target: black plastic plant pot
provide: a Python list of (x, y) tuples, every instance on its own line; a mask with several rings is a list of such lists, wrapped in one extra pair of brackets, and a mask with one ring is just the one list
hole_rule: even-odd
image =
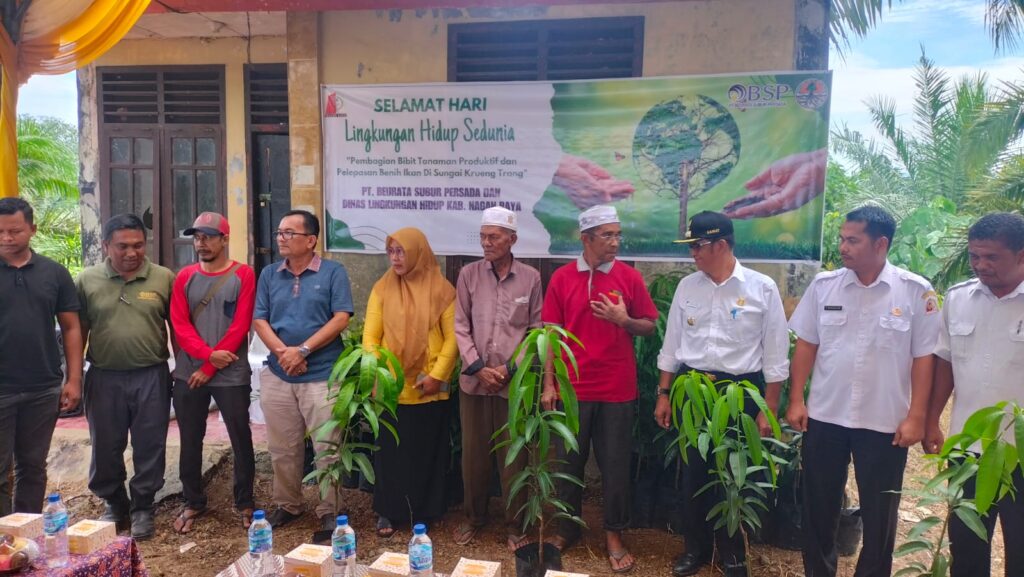
[(863, 532), (863, 522), (859, 508), (848, 508), (842, 510), (840, 518), (836, 544), (838, 554), (842, 557), (846, 557), (854, 555), (857, 551), (860, 544)]
[(802, 525), (802, 510), (799, 504), (780, 502), (772, 512), (772, 518), (773, 528), (771, 532), (773, 545), (780, 548), (793, 551), (801, 551), (803, 546)]
[(539, 562), (539, 549), (537, 543), (530, 543), (515, 551), (517, 577), (544, 577), (547, 570), (562, 571), (561, 553), (555, 546), (549, 543), (544, 543), (544, 562), (542, 566)]

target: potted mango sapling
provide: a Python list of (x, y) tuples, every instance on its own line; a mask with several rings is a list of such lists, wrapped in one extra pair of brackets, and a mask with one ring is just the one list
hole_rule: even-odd
[[(672, 421), (677, 433), (675, 447), (688, 466), (705, 466), (688, 461), (688, 449), (696, 449), (711, 473), (711, 480), (697, 492), (715, 491), (720, 499), (709, 512), (707, 520), (714, 523), (714, 530), (724, 528), (731, 537), (739, 532), (742, 536), (745, 553), (749, 553), (748, 532), (761, 528), (761, 515), (768, 510), (768, 491), (776, 488), (777, 468), (784, 460), (768, 451), (764, 443), (779, 443), (780, 428), (776, 418), (755, 385), (747, 381), (712, 380), (707, 374), (691, 371), (679, 376), (672, 385), (670, 395)], [(755, 419), (744, 409), (751, 403), (767, 417), (774, 438), (761, 438)]]
[[(314, 440), (329, 447), (316, 455), (317, 461), (325, 464), (309, 474), (304, 480), (316, 480), (322, 497), (333, 491), (338, 504), (344, 479), (358, 471), (368, 483), (373, 484), (376, 479), (369, 455), (380, 448), (375, 444), (382, 426), (398, 441), (397, 432), (391, 423), (381, 417), (385, 412), (395, 420), (399, 393), (404, 382), (404, 375), (400, 362), (388, 349), (379, 347), (372, 351), (350, 342), (339, 356), (328, 379), (328, 399), (332, 404), (331, 417), (312, 433)], [(314, 533), (314, 543), (330, 540), (330, 530)]]
[[(578, 451), (579, 411), (577, 398), (569, 377), (569, 365), (578, 376), (578, 366), (568, 344), (570, 340), (582, 346), (576, 337), (561, 327), (550, 325), (530, 331), (513, 356), (520, 361), (509, 385), (509, 406), (508, 421), (494, 436), (495, 440), (508, 435), (496, 448), (508, 446), (504, 466), (511, 466), (522, 451), (528, 454), (527, 466), (512, 479), (506, 505), (512, 507), (521, 491), (527, 491), (525, 502), (517, 513), (522, 515), (524, 533), (536, 531), (537, 541), (522, 547), (515, 552), (517, 577), (542, 577), (547, 569), (562, 570), (559, 550), (544, 540), (545, 530), (550, 523), (561, 520), (585, 525), (581, 518), (556, 492), (556, 480), (583, 486), (582, 480), (557, 469), (565, 462), (555, 456), (554, 443), (560, 441), (568, 451)], [(545, 372), (553, 378), (561, 404), (561, 410), (546, 410), (542, 402)]]

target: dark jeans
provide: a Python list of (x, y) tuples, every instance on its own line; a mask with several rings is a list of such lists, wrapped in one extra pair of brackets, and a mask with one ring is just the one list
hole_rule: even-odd
[[(46, 461), (59, 410), (61, 386), (36, 391), (18, 392), (0, 392), (0, 517), (14, 512), (40, 513), (43, 506), (47, 481)], [(9, 477), (13, 463), (14, 470), (14, 488), (10, 486)]]
[(250, 385), (214, 387), (202, 386), (191, 390), (185, 381), (175, 379), (172, 399), (178, 424), (181, 447), (180, 451), (179, 472), (185, 498), (189, 508), (197, 510), (206, 509), (207, 499), (202, 487), (203, 442), (206, 432), (211, 396), (216, 402), (223, 419), (232, 446), (234, 471), (233, 487), (234, 503), (237, 510), (254, 508), (253, 489), (255, 474), (255, 460), (249, 418), (250, 395), (251, 389)]
[(124, 371), (110, 370), (91, 367), (86, 376), (84, 398), (92, 445), (89, 487), (94, 494), (110, 503), (120, 513), (129, 503), (124, 484), (127, 476), (124, 458), (130, 431), (133, 456), (134, 475), (129, 484), (131, 511), (152, 510), (156, 493), (163, 487), (164, 479), (166, 444), (171, 400), (171, 380), (167, 365), (163, 363), (149, 367)]
[(853, 459), (863, 523), (863, 543), (854, 575), (858, 577), (889, 577), (892, 571), (892, 556), (897, 529), (897, 516), (908, 449), (892, 445), (893, 434), (863, 429), (854, 429), (809, 419), (807, 432), (803, 436), (802, 458), (803, 474), (803, 527), (804, 539), (803, 558), (806, 577), (832, 577), (836, 576), (837, 558), (836, 540), (851, 454)]
[[(713, 507), (723, 499), (723, 492), (720, 486), (697, 495), (700, 490), (715, 478), (710, 465), (702, 459), (698, 450), (690, 447), (687, 451), (688, 463), (682, 469), (682, 482), (685, 508), (684, 515), (684, 534), (687, 552), (710, 558), (717, 541), (721, 561), (726, 564), (736, 564), (745, 562), (745, 552), (742, 535), (739, 530), (730, 537), (725, 526), (717, 531), (713, 529), (716, 520), (707, 520), (707, 516)], [(760, 393), (764, 396), (764, 380), (760, 373), (755, 374), (735, 375), (697, 370), (700, 372), (707, 372), (714, 375), (715, 380), (749, 381), (758, 387)], [(755, 418), (761, 410), (749, 399), (744, 402), (744, 412)], [(690, 367), (684, 367), (680, 374), (689, 372)]]
[[(564, 471), (583, 481), (585, 466), (589, 458), (591, 442), (601, 475), (604, 516), (603, 527), (606, 531), (620, 532), (630, 526), (630, 466), (632, 447), (632, 432), (635, 413), (635, 401), (617, 403), (580, 401), (579, 405), (580, 417), (580, 429), (577, 437), (579, 452), (567, 452), (562, 443), (557, 443), (559, 458), (565, 460)], [(557, 494), (571, 506), (573, 515), (582, 515), (582, 487), (560, 480), (557, 484)], [(578, 539), (581, 529), (578, 524), (563, 519), (559, 524), (559, 535), (568, 542)]]
[[(1024, 477), (1019, 469), (1012, 475), (1017, 498), (1007, 496), (997, 502), (982, 519), (986, 529), (989, 541), (980, 540), (956, 515), (951, 516), (949, 530), (952, 559), (951, 577), (989, 577), (991, 573), (991, 540), (997, 516), (1002, 527), (1005, 558), (1005, 577), (1013, 577), (1024, 575)], [(975, 479), (971, 478), (964, 486), (964, 498), (971, 499), (975, 498)]]

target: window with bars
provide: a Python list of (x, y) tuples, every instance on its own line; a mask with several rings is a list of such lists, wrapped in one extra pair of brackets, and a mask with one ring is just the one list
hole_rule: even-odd
[(134, 213), (141, 217), (149, 230), (147, 252), (154, 261), (176, 269), (196, 260), (190, 238), (181, 234), (201, 211), (220, 211), (224, 208), (225, 180), (223, 138), (225, 111), (224, 66), (165, 66), (161, 67), (101, 67), (97, 69), (99, 101), (101, 192), (101, 213), (104, 219), (119, 213)]
[(192, 67), (134, 68), (98, 68), (100, 105), (104, 124), (222, 124), (224, 113), (224, 67)]
[(570, 80), (635, 77), (642, 75), (644, 17), (617, 17), (578, 19), (454, 24), (448, 27), (448, 81), (456, 82), (551, 80)]
[(262, 64), (250, 65), (246, 67), (247, 102), (250, 127), (276, 127), (288, 126), (288, 91), (287, 64)]

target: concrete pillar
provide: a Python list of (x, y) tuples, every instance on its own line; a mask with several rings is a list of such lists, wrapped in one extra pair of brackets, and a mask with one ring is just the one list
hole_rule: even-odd
[(289, 126), (291, 169), (291, 198), (293, 207), (310, 209), (323, 220), (321, 120), (319, 105), (319, 12), (288, 12), (286, 29), (289, 103)]

